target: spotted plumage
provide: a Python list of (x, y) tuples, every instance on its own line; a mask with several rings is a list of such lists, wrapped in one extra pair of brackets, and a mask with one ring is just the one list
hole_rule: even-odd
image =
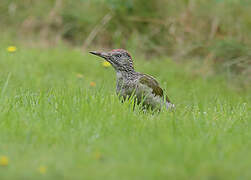
[(109, 52), (103, 52), (91, 51), (92, 54), (102, 57), (112, 65), (116, 72), (117, 78), (116, 88), (116, 92), (118, 95), (123, 97), (123, 99), (127, 99), (133, 95), (136, 97), (138, 103), (142, 103), (144, 107), (155, 109), (161, 109), (164, 105), (167, 109), (174, 106), (170, 101), (168, 97), (164, 95), (164, 93), (159, 84), (154, 78), (148, 75), (137, 72), (134, 69), (132, 58), (130, 54), (126, 50), (122, 49), (115, 49)]

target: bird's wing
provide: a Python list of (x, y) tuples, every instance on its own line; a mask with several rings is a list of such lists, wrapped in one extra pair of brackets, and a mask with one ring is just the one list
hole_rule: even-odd
[[(156, 95), (154, 96), (158, 96), (162, 97), (164, 96), (163, 91), (160, 87), (158, 82), (152, 77), (148, 75), (144, 74), (140, 77), (139, 81), (140, 83), (145, 85), (151, 88), (153, 93)], [(166, 101), (169, 102), (171, 101), (169, 99), (166, 95)]]

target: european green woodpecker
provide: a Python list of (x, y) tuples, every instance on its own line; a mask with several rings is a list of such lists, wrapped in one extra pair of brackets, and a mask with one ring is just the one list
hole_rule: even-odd
[(116, 72), (117, 79), (116, 86), (116, 93), (124, 99), (124, 100), (129, 98), (134, 95), (138, 104), (142, 104), (146, 108), (150, 108), (153, 110), (157, 109), (159, 110), (164, 107), (168, 109), (175, 106), (170, 102), (168, 97), (164, 95), (163, 91), (158, 82), (152, 77), (146, 74), (143, 74), (135, 71), (131, 55), (124, 49), (114, 49), (113, 51), (107, 52), (90, 51), (90, 53), (99, 56), (103, 58), (107, 61), (112, 65)]

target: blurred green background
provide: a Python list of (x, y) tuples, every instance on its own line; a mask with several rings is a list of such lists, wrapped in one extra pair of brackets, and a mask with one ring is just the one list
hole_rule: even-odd
[(28, 45), (33, 45), (54, 46), (61, 42), (65, 42), (71, 46), (77, 46), (84, 50), (94, 48), (110, 49), (115, 48), (125, 48), (134, 54), (141, 54), (145, 56), (145, 59), (149, 59), (153, 56), (168, 56), (180, 63), (191, 61), (198, 63), (202, 66), (202, 74), (207, 73), (226, 73), (231, 81), (233, 77), (242, 76), (241, 81), (246, 85), (250, 83), (251, 61), (251, 53), (250, 49), (251, 39), (251, 0), (187, 0), (126, 0), (76, 0), (72, 1), (64, 0), (44, 0), (40, 1), (34, 0), (1, 0), (0, 7), (0, 24), (1, 30), (6, 36), (10, 36), (15, 40), (24, 42)]
[[(251, 100), (251, 0), (79, 0), (0, 0), (0, 180), (13, 179), (107, 179), (111, 180), (146, 179), (203, 179), (207, 180), (230, 179), (251, 179), (251, 108), (250, 104)], [(115, 92), (116, 77), (112, 67), (104, 67), (102, 59), (88, 53), (89, 50), (113, 49), (115, 48), (125, 48), (131, 53), (137, 71), (154, 76), (176, 107), (176, 111), (162, 111), (157, 114), (145, 113), (138, 107), (134, 108), (130, 101), (121, 103)]]

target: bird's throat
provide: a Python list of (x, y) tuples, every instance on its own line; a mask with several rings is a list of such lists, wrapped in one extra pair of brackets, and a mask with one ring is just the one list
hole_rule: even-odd
[(119, 71), (116, 73), (117, 79), (123, 79), (123, 76), (121, 72)]
[(136, 72), (134, 71), (116, 71), (116, 75), (118, 80), (132, 80), (135, 76)]

